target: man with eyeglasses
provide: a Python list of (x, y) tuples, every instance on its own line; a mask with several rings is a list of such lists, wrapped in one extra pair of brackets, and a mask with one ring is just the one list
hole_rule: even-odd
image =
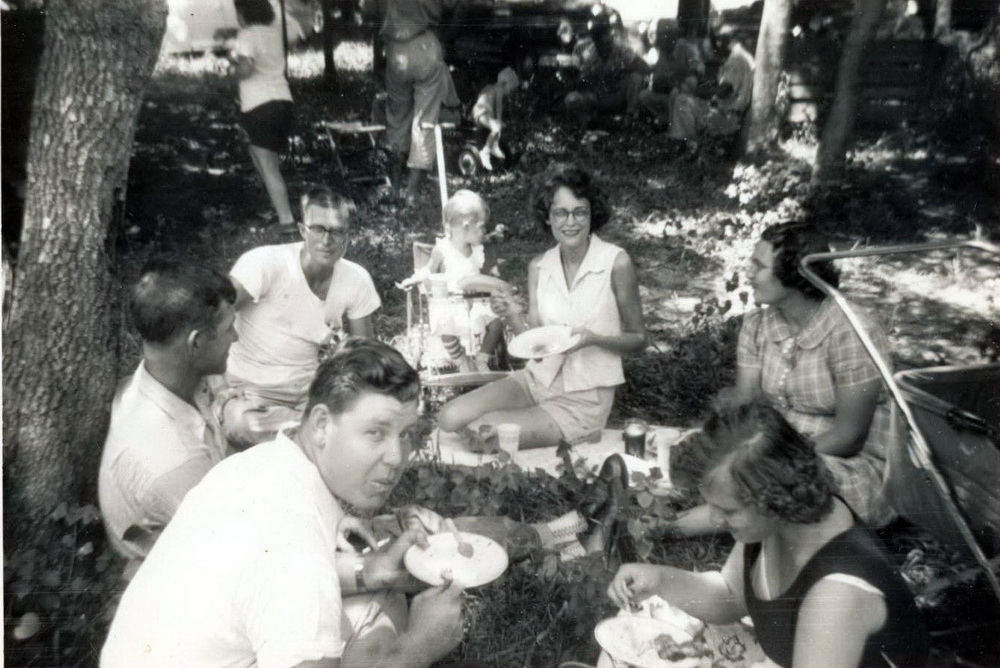
[(270, 439), (284, 425), (298, 421), (307, 396), (308, 386), (318, 367), (320, 348), (340, 338), (345, 329), (348, 335), (374, 338), (372, 315), (382, 304), (369, 273), (361, 266), (344, 258), (355, 204), (324, 186), (307, 191), (302, 200), (303, 222), (298, 225), (302, 241), (256, 248), (239, 257), (230, 274), (236, 288), (237, 331), (241, 339), (230, 351), (227, 380), (236, 394), (219, 409), (226, 435), (235, 448), (247, 447)]

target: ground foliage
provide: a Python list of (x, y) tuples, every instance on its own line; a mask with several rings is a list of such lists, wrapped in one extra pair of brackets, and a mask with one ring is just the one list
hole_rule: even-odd
[[(997, 163), (978, 134), (944, 131), (927, 118), (895, 131), (864, 139), (851, 157), (844, 187), (817, 191), (809, 181), (817, 134), (814, 126), (791, 127), (772, 152), (751, 162), (734, 162), (728, 145), (708, 144), (695, 156), (682, 158), (664, 136), (646, 125), (607, 121), (584, 127), (537, 102), (558, 98), (560, 79), (552, 74), (546, 94), (513, 100), (507, 133), (514, 165), (484, 177), (449, 179), (449, 188), (470, 187), (485, 195), (507, 234), (499, 249), (502, 276), (523, 288), (529, 257), (551, 245), (551, 238), (533, 222), (527, 203), (531, 179), (554, 161), (576, 160), (599, 171), (616, 203), (613, 222), (602, 235), (628, 250), (638, 269), (650, 348), (626, 362), (627, 384), (618, 394), (611, 424), (633, 415), (681, 427), (697, 425), (714, 394), (733, 379), (735, 340), (742, 314), (753, 302), (741, 270), (760, 231), (770, 223), (811, 214), (838, 237), (838, 246), (910, 241), (969, 233), (977, 226), (987, 235), (998, 236)], [(249, 248), (282, 241), (237, 129), (235, 86), (217, 57), (162, 60), (140, 120), (128, 191), (127, 218), (117, 269), (122, 287), (130, 282), (148, 257), (165, 254), (198, 259), (224, 270)], [(375, 319), (378, 334), (388, 340), (403, 333), (406, 303), (394, 284), (412, 271), (411, 246), (415, 239), (430, 240), (441, 227), (435, 192), (413, 209), (401, 209), (384, 186), (350, 182), (334, 168), (329, 140), (316, 126), (318, 121), (366, 119), (377, 87), (370, 74), (371, 50), (349, 41), (337, 49), (341, 88), (329, 91), (322, 82), (322, 56), (312, 47), (291, 58), (298, 131), (285, 173), (293, 193), (316, 181), (348, 189), (360, 204), (348, 255), (368, 268), (385, 303)], [(12, 665), (94, 665), (121, 584), (93, 506), (57, 508), (35, 544), (5, 549), (5, 650)], [(998, 268), (973, 255), (845, 262), (845, 291), (885, 320), (899, 367), (995, 359), (1000, 352)], [(497, 666), (550, 666), (560, 659), (594, 660), (593, 624), (611, 612), (603, 592), (611, 572), (598, 557), (563, 563), (553, 554), (540, 554), (514, 565), (505, 580), (467, 595), (468, 636), (456, 655), (489, 659)], [(422, 460), (407, 473), (392, 502), (423, 503), (445, 514), (501, 514), (527, 522), (550, 519), (594, 494), (593, 473), (571, 463), (558, 478), (505, 466), (450, 470)], [(983, 587), (954, 556), (919, 531), (895, 526), (885, 537), (937, 629), (968, 624), (968, 610), (987, 609)], [(655, 498), (641, 481), (627, 524), (634, 548), (643, 559), (703, 570), (719, 564), (729, 548), (726, 539), (650, 540), (646, 529), (695, 498)], [(948, 120), (972, 113), (954, 90), (940, 90), (932, 101)], [(345, 159), (351, 175), (383, 166), (364, 154)], [(125, 333), (125, 369), (137, 362), (140, 343), (132, 332)], [(968, 644), (962, 634), (941, 636), (941, 646)], [(343, 137), (344, 153), (365, 145)], [(464, 79), (481, 83), (492, 73), (474, 73)], [(935, 591), (943, 575), (958, 583)], [(958, 74), (953, 88), (968, 85)]]

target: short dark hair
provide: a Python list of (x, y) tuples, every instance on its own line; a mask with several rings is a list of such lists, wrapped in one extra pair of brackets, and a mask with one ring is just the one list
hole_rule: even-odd
[(219, 308), (224, 302), (232, 304), (236, 301), (236, 290), (230, 279), (219, 271), (191, 262), (165, 258), (150, 260), (145, 266), (130, 293), (130, 311), (133, 322), (143, 340), (148, 343), (163, 344), (171, 341), (177, 336), (196, 329), (205, 329), (211, 326)]
[[(813, 223), (804, 221), (791, 221), (770, 226), (761, 234), (761, 240), (771, 243), (774, 249), (773, 274), (783, 286), (800, 291), (804, 296), (814, 299), (823, 299), (825, 295), (822, 291), (807, 280), (799, 271), (799, 266), (802, 259), (809, 254), (830, 252), (830, 240), (828, 236), (820, 232)], [(832, 262), (827, 261), (812, 265), (813, 272), (834, 288), (839, 287), (839, 271)]]
[(275, 11), (268, 0), (234, 0), (234, 5), (237, 12), (245, 24), (250, 25), (270, 25), (275, 19)]
[(348, 223), (356, 211), (356, 205), (350, 197), (337, 192), (325, 185), (316, 185), (307, 189), (301, 198), (302, 213), (304, 218), (306, 209), (310, 206), (314, 206), (337, 209)]
[(351, 337), (342, 342), (334, 353), (321, 363), (309, 390), (305, 415), (309, 414), (316, 405), (323, 404), (334, 414), (340, 414), (348, 410), (363, 392), (371, 392), (390, 396), (403, 403), (416, 400), (420, 393), (419, 375), (406, 361), (397, 350), (381, 342), (357, 337)]
[(611, 211), (607, 196), (602, 186), (593, 176), (590, 171), (576, 165), (557, 164), (545, 172), (538, 181), (532, 201), (532, 205), (536, 221), (541, 228), (547, 231), (550, 210), (556, 191), (563, 187), (569, 189), (576, 198), (588, 200), (591, 212), (591, 232), (596, 232), (605, 226), (610, 219)]
[(700, 461), (700, 487), (704, 490), (720, 483), (724, 476), (734, 481), (737, 498), (762, 514), (792, 523), (808, 524), (819, 521), (832, 510), (836, 486), (832, 474), (815, 450), (814, 445), (793, 428), (775, 408), (762, 401), (715, 409), (706, 422), (698, 453)]

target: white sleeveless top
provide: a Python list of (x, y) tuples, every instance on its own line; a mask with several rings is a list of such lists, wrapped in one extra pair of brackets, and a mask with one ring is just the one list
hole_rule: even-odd
[(454, 292), (459, 292), (458, 282), (463, 278), (480, 274), (485, 263), (484, 248), (482, 244), (472, 247), (472, 254), (466, 258), (447, 238), (437, 238), (435, 246), (443, 257), (443, 272), (447, 278), (449, 291)]
[[(608, 336), (620, 335), (622, 331), (621, 315), (612, 287), (612, 271), (616, 257), (624, 250), (591, 234), (588, 251), (571, 285), (566, 284), (558, 246), (548, 250), (540, 260), (536, 300), (541, 325), (567, 325), (573, 327), (586, 327), (596, 334)], [(564, 388), (568, 392), (616, 386), (625, 382), (620, 354), (598, 346), (588, 346), (567, 355), (529, 363), (536, 378), (550, 383), (561, 366)]]

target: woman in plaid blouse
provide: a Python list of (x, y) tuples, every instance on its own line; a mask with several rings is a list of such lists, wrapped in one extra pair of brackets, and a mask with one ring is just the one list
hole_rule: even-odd
[[(768, 307), (747, 313), (739, 335), (735, 397), (739, 401), (763, 396), (800, 432), (809, 438), (835, 476), (841, 497), (866, 524), (881, 528), (896, 516), (886, 498), (883, 482), (886, 448), (889, 441), (889, 404), (877, 368), (840, 308), (798, 273), (799, 262), (806, 254), (829, 251), (828, 241), (810, 224), (792, 222), (766, 228), (754, 250), (747, 271), (758, 304)], [(701, 533), (712, 526), (703, 506), (682, 516), (672, 527), (682, 533)], [(889, 360), (888, 341), (882, 329), (859, 311), (864, 326), (884, 359)], [(830, 285), (839, 286), (839, 273), (832, 263), (820, 263), (813, 270)]]

